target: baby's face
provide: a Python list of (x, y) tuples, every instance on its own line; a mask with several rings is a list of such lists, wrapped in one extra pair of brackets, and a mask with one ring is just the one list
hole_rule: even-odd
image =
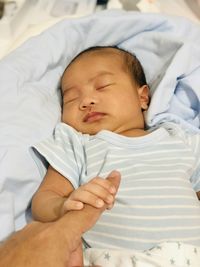
[(103, 129), (112, 131), (121, 134), (131, 129), (144, 129), (144, 121), (142, 111), (141, 112), (142, 101), (139, 94), (139, 89), (132, 80), (129, 73), (125, 69), (122, 62), (122, 58), (116, 53), (110, 53), (109, 48), (108, 51), (101, 52), (97, 51), (97, 52), (94, 51), (80, 55), (74, 62), (72, 62), (66, 70), (62, 79), (63, 107), (62, 121), (73, 127), (78, 131), (89, 134), (95, 134)]

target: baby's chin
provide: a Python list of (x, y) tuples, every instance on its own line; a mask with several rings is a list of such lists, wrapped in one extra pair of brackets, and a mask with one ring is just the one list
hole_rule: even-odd
[(94, 122), (88, 123), (78, 123), (78, 121), (74, 123), (70, 123), (65, 121), (66, 122), (62, 121), (65, 123), (69, 125), (77, 131), (82, 133), (83, 134), (95, 135), (101, 131), (104, 130), (113, 131), (114, 133), (116, 129), (114, 128), (113, 124), (102, 119), (102, 120)]
[(82, 128), (76, 129), (76, 130), (84, 134), (95, 135), (101, 131), (104, 130), (110, 130), (105, 127), (96, 127), (93, 125), (94, 126), (90, 125), (92, 126), (87, 128), (81, 129)]
[(84, 134), (95, 135), (102, 130), (104, 129), (97, 129), (99, 130), (93, 129), (89, 130), (76, 130)]

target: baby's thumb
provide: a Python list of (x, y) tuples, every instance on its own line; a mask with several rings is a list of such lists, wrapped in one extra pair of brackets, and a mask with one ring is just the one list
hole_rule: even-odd
[(107, 179), (115, 186), (116, 190), (117, 193), (120, 183), (121, 179), (121, 175), (120, 172), (114, 170), (114, 171), (111, 172), (106, 179)]

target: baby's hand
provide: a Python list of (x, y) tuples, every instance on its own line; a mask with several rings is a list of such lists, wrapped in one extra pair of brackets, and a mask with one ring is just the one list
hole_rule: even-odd
[[(64, 203), (63, 206), (63, 213), (67, 212), (71, 210), (80, 210), (84, 207), (84, 203), (92, 206), (96, 208), (102, 208), (105, 204), (107, 205), (107, 209), (111, 209), (114, 203), (116, 189), (108, 179), (104, 179), (99, 177), (96, 177), (91, 180), (88, 183), (84, 184), (77, 189), (73, 191)], [(116, 171), (112, 171), (109, 175), (108, 177), (111, 177), (120, 176), (120, 173)]]

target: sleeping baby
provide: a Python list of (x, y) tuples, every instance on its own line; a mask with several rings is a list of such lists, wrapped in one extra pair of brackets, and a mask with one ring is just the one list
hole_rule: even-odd
[[(32, 212), (34, 219), (45, 222), (54, 221), (68, 212), (83, 209), (85, 203), (97, 208), (107, 205), (107, 209), (94, 227), (83, 236), (85, 246), (94, 248), (125, 249), (140, 251), (147, 251), (165, 242), (179, 242), (200, 247), (200, 207), (198, 197), (200, 198), (200, 135), (188, 133), (178, 125), (170, 122), (165, 122), (154, 128), (146, 129), (145, 122), (145, 113), (148, 108), (150, 97), (149, 89), (142, 66), (136, 56), (117, 47), (92, 47), (82, 52), (72, 60), (65, 70), (61, 80), (62, 100), (63, 98), (62, 122), (57, 124), (53, 136), (34, 146), (41, 155), (45, 157), (49, 164), (45, 178), (32, 200)], [(67, 266), (83, 266), (81, 244), (79, 249), (75, 252)], [(114, 203), (115, 190), (106, 178), (110, 175), (117, 176), (121, 175), (121, 183)]]

